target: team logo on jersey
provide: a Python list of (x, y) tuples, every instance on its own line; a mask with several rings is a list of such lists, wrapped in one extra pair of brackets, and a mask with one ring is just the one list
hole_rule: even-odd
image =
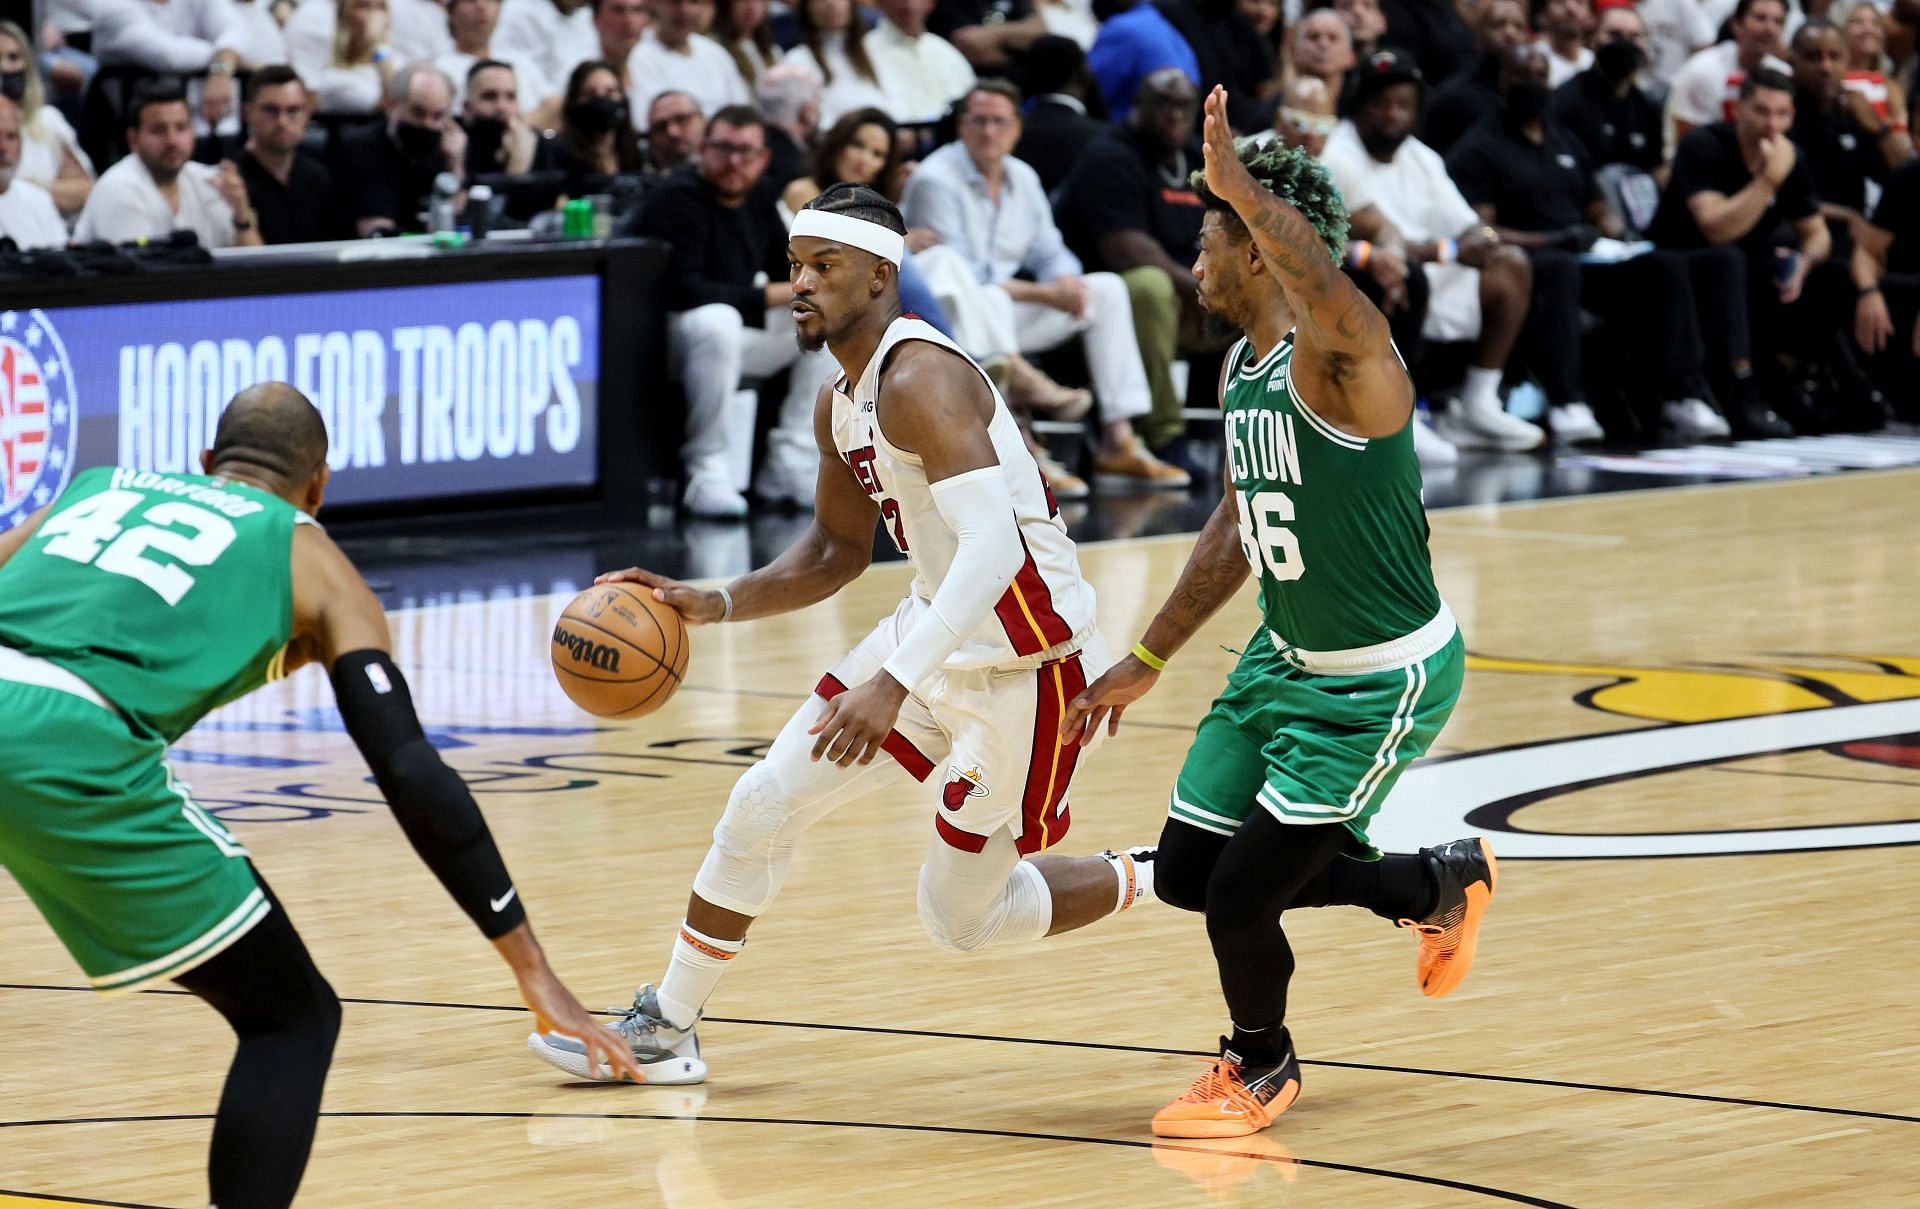
[(13, 528), (57, 496), (72, 475), (78, 424), (76, 395), (71, 363), (57, 332), (41, 310), (0, 312), (0, 532)]
[(952, 779), (943, 788), (943, 804), (947, 810), (959, 810), (969, 797), (985, 797), (991, 792), (984, 783), (977, 767), (966, 771), (950, 765), (949, 774)]
[[(1920, 820), (1872, 818), (1889, 810), (1859, 785), (1913, 786), (1920, 767), (1920, 658), (1908, 654), (1782, 655), (1760, 660), (1667, 667), (1564, 663), (1471, 656), (1467, 667), (1479, 676), (1522, 675), (1587, 680), (1574, 704), (1643, 725), (1436, 757), (1411, 767), (1369, 832), (1375, 843), (1391, 851), (1413, 851), (1436, 835), (1462, 834), (1461, 827), (1488, 837), (1502, 858), (1595, 859), (1730, 855), (1920, 845)], [(1774, 779), (1781, 790), (1758, 800), (1772, 822), (1740, 827), (1741, 799), (1721, 793), (1699, 808), (1690, 803), (1701, 778), (1719, 772)], [(1603, 816), (1566, 823), (1586, 792), (1603, 813), (1624, 787), (1656, 807), (1672, 806), (1664, 823), (1609, 830)], [(1697, 778), (1667, 786), (1656, 780), (1670, 775)]]

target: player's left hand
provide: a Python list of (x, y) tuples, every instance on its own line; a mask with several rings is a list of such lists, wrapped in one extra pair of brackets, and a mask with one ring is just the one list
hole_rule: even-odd
[(1205, 100), (1203, 127), (1203, 152), (1207, 186), (1214, 194), (1229, 203), (1253, 196), (1257, 184), (1237, 154), (1227, 112), (1227, 93), (1223, 86), (1216, 85)]
[(1096, 740), (1101, 722), (1105, 720), (1109, 737), (1117, 734), (1120, 719), (1126, 707), (1146, 694), (1157, 682), (1159, 673), (1130, 653), (1111, 667), (1091, 685), (1070, 701), (1061, 722), (1060, 735), (1062, 742), (1076, 742), (1083, 747), (1089, 746)]
[(811, 759), (817, 762), (823, 758), (840, 767), (870, 764), (897, 720), (908, 690), (882, 670), (866, 682), (834, 698), (808, 733), (819, 736), (811, 752)]
[(568, 1036), (584, 1043), (592, 1069), (605, 1071), (614, 1077), (640, 1083), (646, 1081), (639, 1069), (631, 1050), (618, 1035), (591, 1014), (544, 964), (540, 969), (522, 973), (519, 979), (522, 998), (534, 1012), (537, 1032)]

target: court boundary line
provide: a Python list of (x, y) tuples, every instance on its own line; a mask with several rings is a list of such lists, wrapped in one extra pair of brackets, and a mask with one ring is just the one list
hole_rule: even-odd
[[(675, 1121), (887, 1131), (1115, 1147), (1142, 1150), (1165, 1149), (1216, 1157), (1234, 1157), (1280, 1165), (1338, 1171), (1451, 1189), (1542, 1209), (1575, 1209), (1566, 1203), (1443, 1177), (1299, 1157), (1213, 1150), (1196, 1146), (1142, 1140), (972, 1127), (816, 1119), (672, 1113), (618, 1113), (452, 1110), (411, 1111), (395, 1110), (345, 1110), (320, 1112), (320, 1119), (580, 1120)], [(57, 1118), (0, 1122), (0, 1129), (77, 1125), (212, 1121), (214, 1114), (158, 1114), (117, 1117)]]
[[(1728, 1106), (1811, 1113), (1920, 1125), (1920, 1115), (1669, 1090), (1523, 1076), (1324, 1059), (1299, 1059), (1301, 1065), (1370, 1072), (1459, 1079), (1602, 1093), (1646, 1096)], [(787, 1028), (1082, 1049), (1161, 1056), (1203, 1058), (1215, 1056), (1210, 1052), (1052, 1038), (1036, 1038), (895, 1027), (707, 1016), (708, 1023), (774, 1028)], [(498, 1012), (527, 1013), (525, 1006), (341, 996), (342, 1003), (366, 1006), (409, 1007)], [(90, 992), (92, 988), (72, 985), (0, 983), (0, 990)], [(136, 994), (193, 998), (191, 992), (167, 988), (148, 988)], [(612, 1017), (621, 1013), (613, 1011), (596, 1011), (591, 1014)]]
[(71, 1204), (98, 1209), (161, 1209), (163, 1207), (142, 1203), (111, 1201), (51, 1193), (0, 1188), (0, 1197), (18, 1197), (23, 1199)]

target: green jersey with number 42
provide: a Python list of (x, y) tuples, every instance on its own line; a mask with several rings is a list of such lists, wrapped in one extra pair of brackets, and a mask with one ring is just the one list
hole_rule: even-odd
[(100, 467), (79, 473), (23, 548), (0, 569), (0, 644), (40, 657), (78, 675), (122, 711), (136, 732), (174, 742), (207, 712), (281, 675), (292, 622), (291, 539), (304, 515), (284, 500), (249, 486), (215, 478)]
[(1432, 620), (1442, 608), (1427, 548), (1428, 530), (1410, 424), (1390, 437), (1364, 439), (1344, 433), (1313, 411), (1295, 391), (1290, 372), (1294, 341), (1291, 334), (1256, 363), (1250, 342), (1243, 338), (1228, 354), (1228, 376), (1223, 396), (1225, 444), (1238, 508), (1241, 543), (1257, 579), (1265, 625), (1286, 644), (1312, 651), (1340, 651), (1400, 639)]

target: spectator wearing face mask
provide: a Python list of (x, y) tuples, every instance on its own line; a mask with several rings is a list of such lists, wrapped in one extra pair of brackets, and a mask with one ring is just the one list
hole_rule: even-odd
[(1549, 114), (1564, 129), (1580, 141), (1594, 165), (1624, 164), (1649, 174), (1658, 173), (1665, 159), (1660, 104), (1640, 84), (1639, 75), (1647, 60), (1647, 35), (1645, 25), (1635, 7), (1618, 5), (1600, 12), (1595, 33), (1592, 65), (1555, 90)]
[(463, 176), (468, 137), (453, 117), (453, 85), (442, 70), (419, 63), (398, 71), (387, 91), (385, 122), (348, 133), (340, 141), (335, 167), (345, 209), (359, 236), (424, 231), (423, 211), (440, 172)]
[(462, 122), (467, 134), (465, 169), (467, 178), (497, 174), (517, 175), (558, 167), (554, 149), (533, 130), (521, 113), (515, 68), (503, 62), (481, 59), (469, 68), (462, 110)]
[(34, 47), (23, 30), (12, 22), (0, 21), (0, 95), (14, 102), (22, 116), (22, 147), (16, 177), (47, 189), (63, 215), (78, 215), (94, 183), (94, 168), (63, 112), (47, 102), (44, 82), (32, 53)]
[(574, 198), (602, 191), (615, 177), (641, 173), (645, 164), (633, 126), (628, 119), (626, 96), (614, 65), (591, 60), (574, 68), (566, 84), (560, 125), (553, 140), (558, 165), (566, 174), (565, 193)]

